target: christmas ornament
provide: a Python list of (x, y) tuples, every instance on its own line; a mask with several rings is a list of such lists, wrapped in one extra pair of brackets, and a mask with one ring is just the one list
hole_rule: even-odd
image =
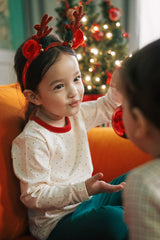
[(112, 119), (112, 126), (116, 134), (124, 138), (126, 138), (126, 130), (125, 130), (122, 118), (122, 106), (119, 106), (115, 111), (113, 114)]
[(106, 84), (109, 85), (110, 85), (111, 77), (112, 79), (112, 73), (107, 70), (105, 71), (107, 78)]
[(122, 35), (124, 38), (129, 38), (129, 34), (125, 32), (123, 32)]
[(104, 32), (100, 31), (93, 33), (93, 37), (96, 41), (100, 41), (104, 36), (105, 35)]
[(109, 11), (108, 14), (109, 12), (109, 17), (111, 21), (118, 21), (121, 15), (121, 13), (120, 9), (112, 7), (112, 9), (111, 7)]

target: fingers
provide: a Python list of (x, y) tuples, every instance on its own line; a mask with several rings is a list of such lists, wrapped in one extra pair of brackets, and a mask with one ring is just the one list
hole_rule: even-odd
[(112, 192), (117, 192), (123, 190), (125, 187), (126, 183), (124, 182), (121, 183), (117, 185), (112, 185), (111, 191), (112, 190), (114, 191)]
[(103, 177), (103, 173), (100, 172), (92, 176), (92, 178), (94, 181), (101, 180)]

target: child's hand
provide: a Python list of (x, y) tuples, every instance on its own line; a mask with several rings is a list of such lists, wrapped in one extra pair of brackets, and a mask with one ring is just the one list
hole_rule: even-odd
[(89, 196), (107, 192), (108, 193), (117, 192), (123, 189), (124, 189), (125, 185), (125, 182), (123, 182), (118, 185), (112, 185), (108, 183), (107, 183), (104, 181), (102, 181), (103, 175), (103, 173), (98, 173), (96, 174), (90, 178), (85, 181), (86, 186)]

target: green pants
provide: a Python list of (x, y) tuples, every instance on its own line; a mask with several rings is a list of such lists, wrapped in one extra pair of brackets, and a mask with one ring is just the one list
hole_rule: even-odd
[[(88, 240), (92, 239), (103, 240), (103, 239), (108, 240), (127, 240), (128, 231), (123, 219), (123, 212), (122, 201), (121, 197), (122, 191), (114, 193), (104, 193), (93, 196), (91, 199), (80, 204), (74, 212), (63, 217), (51, 233), (47, 240)], [(110, 184), (118, 184), (123, 181), (125, 181), (126, 173), (118, 178), (114, 179)]]

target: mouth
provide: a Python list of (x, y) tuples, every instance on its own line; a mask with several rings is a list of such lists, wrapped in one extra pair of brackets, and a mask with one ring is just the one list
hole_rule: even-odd
[(69, 105), (73, 108), (78, 106), (80, 101), (78, 100), (76, 101), (75, 101), (70, 104)]

